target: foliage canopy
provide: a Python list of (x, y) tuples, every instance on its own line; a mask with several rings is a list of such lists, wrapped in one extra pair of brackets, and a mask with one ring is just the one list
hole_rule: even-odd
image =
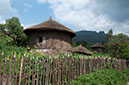
[(25, 43), (27, 41), (26, 36), (23, 32), (23, 26), (21, 26), (19, 19), (17, 17), (13, 17), (11, 18), (6, 20), (6, 24), (5, 25), (7, 29), (7, 31), (8, 31), (10, 36), (13, 40), (12, 39), (13, 43), (14, 44), (19, 45)]
[(107, 51), (110, 55), (111, 56), (116, 58), (129, 59), (129, 36), (122, 33), (115, 35), (111, 37), (108, 41), (106, 45)]

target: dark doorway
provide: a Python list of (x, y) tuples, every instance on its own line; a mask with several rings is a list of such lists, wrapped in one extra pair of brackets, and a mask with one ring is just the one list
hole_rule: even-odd
[(42, 41), (42, 37), (39, 37), (39, 43), (43, 42)]

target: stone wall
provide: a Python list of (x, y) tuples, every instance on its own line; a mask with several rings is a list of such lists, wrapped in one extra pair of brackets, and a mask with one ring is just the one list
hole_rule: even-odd
[[(63, 52), (67, 51), (67, 50), (72, 48), (72, 37), (69, 33), (65, 32), (57, 31), (45, 31), (41, 32), (43, 31), (37, 31), (39, 32), (34, 32), (29, 35), (29, 44), (32, 48), (35, 44), (36, 45), (38, 49), (46, 49), (51, 50), (49, 49), (55, 50), (61, 52)], [(42, 42), (38, 42), (40, 41), (39, 38), (40, 40), (42, 36)]]

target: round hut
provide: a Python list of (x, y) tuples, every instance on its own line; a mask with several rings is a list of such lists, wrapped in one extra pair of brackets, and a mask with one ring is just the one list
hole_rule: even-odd
[(94, 52), (97, 52), (102, 53), (104, 50), (104, 46), (98, 43), (95, 44), (90, 48), (93, 49)]
[(77, 47), (72, 50), (74, 52), (72, 53), (77, 53), (87, 55), (92, 55), (94, 53), (85, 48), (81, 45)]
[(58, 53), (65, 52), (72, 49), (72, 38), (76, 36), (76, 33), (72, 30), (67, 27), (66, 27), (63, 25), (62, 25), (59, 23), (51, 19), (51, 16), (50, 19), (47, 21), (45, 21), (41, 23), (30, 27), (25, 29), (24, 32), (25, 34), (29, 36), (29, 41), (28, 43), (30, 47), (34, 47), (36, 44), (37, 49), (43, 50), (45, 52), (49, 52), (50, 54), (54, 52), (54, 53)]

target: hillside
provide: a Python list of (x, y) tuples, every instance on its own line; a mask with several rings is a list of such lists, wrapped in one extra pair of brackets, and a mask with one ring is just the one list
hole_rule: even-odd
[(98, 31), (100, 32), (93, 31), (89, 31), (84, 30), (76, 32), (77, 36), (76, 34), (76, 38), (75, 36), (73, 39), (74, 42), (79, 41), (77, 42), (83, 41), (95, 43), (100, 42), (105, 42), (106, 40), (104, 31)]

